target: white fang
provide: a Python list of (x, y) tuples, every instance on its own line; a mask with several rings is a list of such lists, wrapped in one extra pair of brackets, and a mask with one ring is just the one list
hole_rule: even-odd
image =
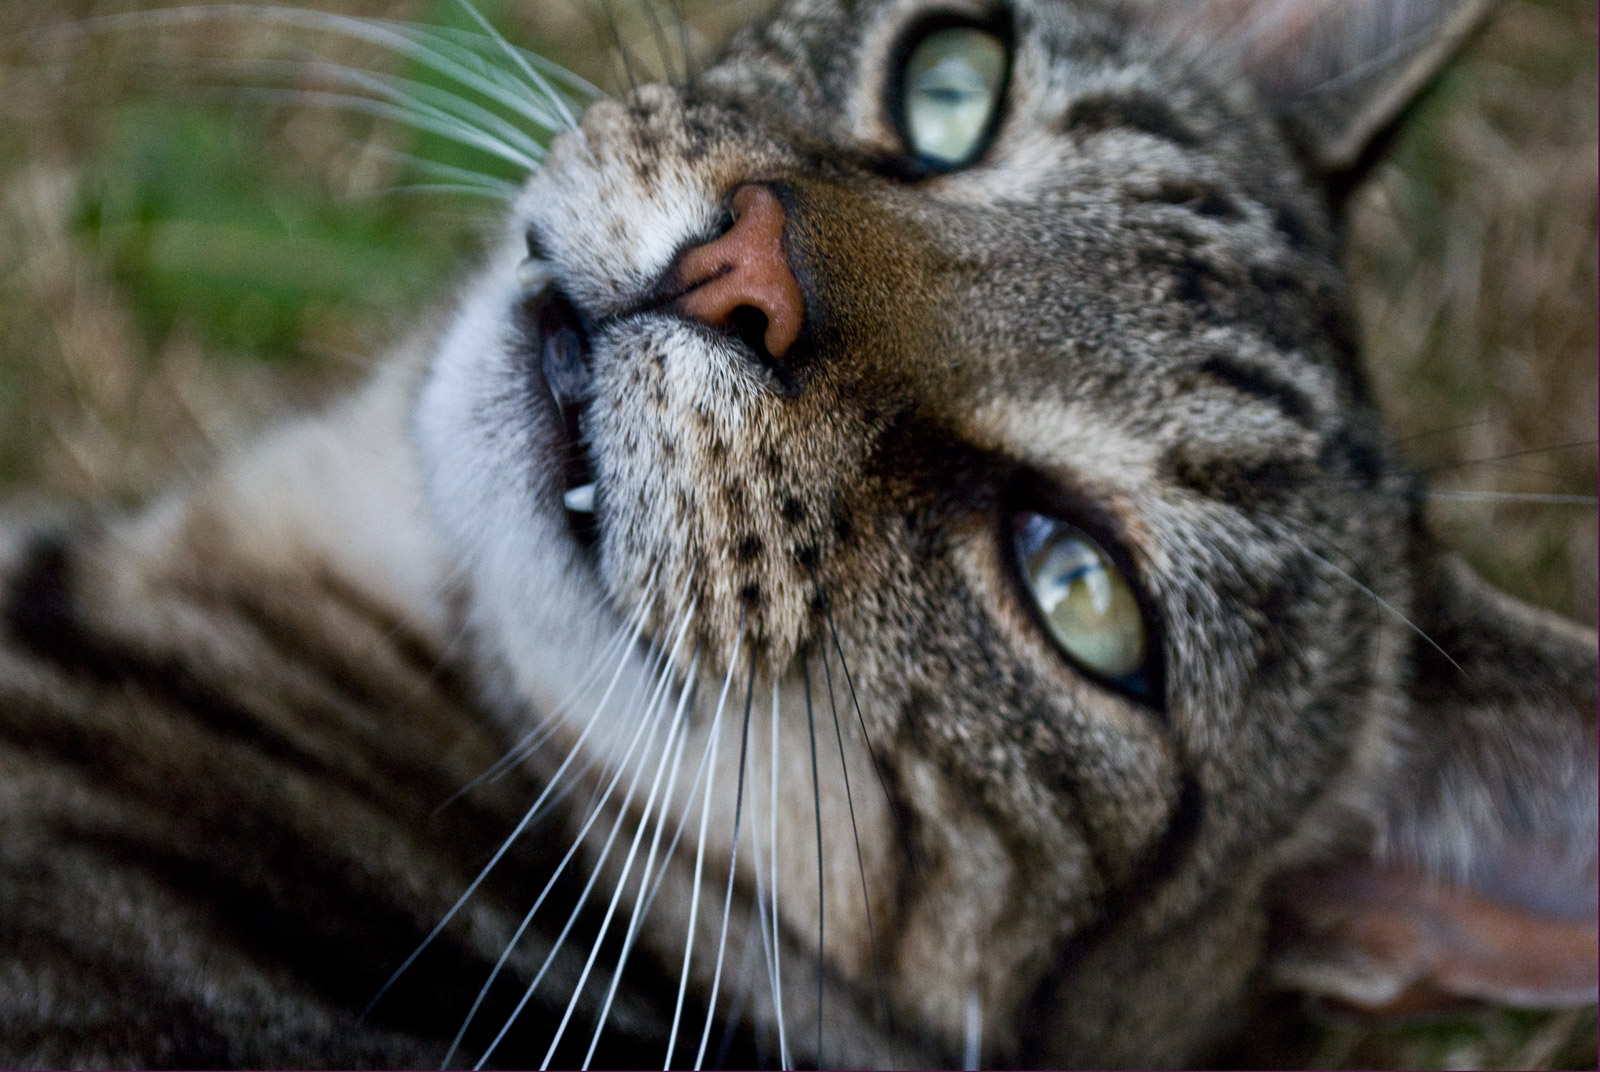
[(591, 482), (568, 490), (562, 497), (567, 510), (577, 513), (592, 514), (594, 510), (595, 492), (595, 484)]

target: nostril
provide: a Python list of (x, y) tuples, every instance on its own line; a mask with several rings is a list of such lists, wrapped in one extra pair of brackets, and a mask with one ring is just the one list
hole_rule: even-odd
[(769, 352), (766, 340), (770, 324), (768, 316), (760, 309), (750, 305), (742, 305), (733, 309), (728, 316), (728, 326), (734, 334), (738, 338), (755, 353), (759, 361), (764, 364), (771, 364), (775, 357)]

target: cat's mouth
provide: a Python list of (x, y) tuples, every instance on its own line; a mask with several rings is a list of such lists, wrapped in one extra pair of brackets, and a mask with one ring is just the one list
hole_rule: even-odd
[(529, 285), (522, 308), (526, 342), (545, 391), (556, 412), (558, 436), (557, 451), (560, 468), (562, 500), (568, 525), (580, 546), (591, 549), (600, 537), (595, 515), (599, 491), (584, 428), (592, 389), (589, 333), (575, 307), (532, 260), (523, 266)]

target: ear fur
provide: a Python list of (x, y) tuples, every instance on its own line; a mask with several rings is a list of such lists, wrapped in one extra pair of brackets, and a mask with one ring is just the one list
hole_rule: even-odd
[(1161, 27), (1177, 46), (1227, 51), (1279, 113), (1312, 172), (1341, 186), (1372, 159), (1374, 148), (1488, 14), (1492, 0), (1133, 0), (1136, 18)]
[(1416, 622), (1449, 656), (1418, 642), (1399, 739), (1400, 758), (1381, 792), (1382, 810), (1369, 850), (1353, 859), (1286, 876), (1277, 887), (1275, 971), (1279, 982), (1370, 1012), (1412, 1012), (1471, 999), (1528, 1008), (1594, 1003), (1600, 935), (1597, 929), (1597, 654), (1595, 633), (1512, 600), (1491, 589), (1454, 558), (1436, 557), (1425, 569), (1413, 608)]

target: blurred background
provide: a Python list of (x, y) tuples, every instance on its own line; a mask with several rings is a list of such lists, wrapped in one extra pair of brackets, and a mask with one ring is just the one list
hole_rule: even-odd
[[(85, 502), (135, 503), (192, 472), (281, 413), (321, 401), (355, 380), (428, 309), (442, 309), (499, 218), (494, 199), (434, 189), (440, 177), (415, 157), (497, 179), (515, 179), (515, 166), (369, 114), (316, 106), (302, 95), (332, 88), (307, 62), (336, 62), (437, 87), (447, 82), (421, 62), (346, 36), (297, 32), (250, 14), (146, 25), (93, 21), (150, 5), (79, 0), (0, 0), (0, 511)], [(1510, 592), (1592, 624), (1596, 619), (1597, 139), (1596, 6), (1593, 0), (1507, 0), (1402, 131), (1393, 160), (1355, 198), (1349, 252), (1374, 381), (1394, 439), (1436, 487), (1434, 523), (1486, 576)], [(760, 0), (687, 0), (655, 10), (644, 0), (478, 0), (477, 9), (509, 37), (611, 91), (626, 82), (616, 40), (625, 42), (637, 74), (650, 75), (688, 49), (702, 59)], [(1592, 1009), (1556, 1016), (1501, 1014), (1382, 1031), (1321, 1019), (1305, 1026), (1315, 1065), (1429, 1067), (1595, 1067), (1595, 1015)], [(477, 29), (456, 0), (326, 0), (318, 10), (402, 20), (452, 31)]]

